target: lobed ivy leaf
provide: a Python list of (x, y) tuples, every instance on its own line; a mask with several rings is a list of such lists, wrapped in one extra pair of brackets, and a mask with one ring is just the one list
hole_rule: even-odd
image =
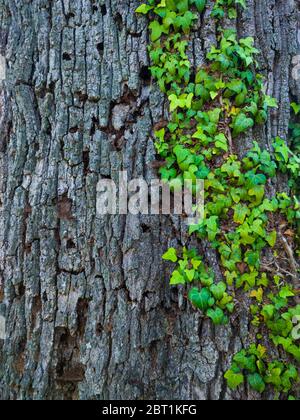
[(167, 261), (172, 261), (170, 262), (176, 263), (178, 260), (177, 254), (177, 250), (174, 248), (170, 248), (163, 256), (162, 258)]
[(294, 102), (291, 103), (291, 108), (292, 108), (296, 116), (297, 115), (300, 113), (300, 104), (298, 104)]
[(207, 288), (202, 288), (200, 292), (198, 288), (194, 288), (192, 289), (191, 289), (188, 296), (193, 305), (205, 313), (208, 309), (210, 306), (212, 296), (210, 292)]
[(219, 134), (215, 137), (215, 144), (216, 148), (220, 149), (226, 152), (228, 152), (229, 148), (228, 147), (228, 141), (226, 137), (223, 133)]
[(204, 11), (206, 4), (206, 0), (191, 0), (191, 4), (195, 4), (196, 8), (197, 8), (198, 12), (202, 13)]
[(238, 224), (243, 224), (247, 216), (249, 216), (250, 212), (250, 209), (246, 206), (239, 203), (233, 207), (234, 211), (234, 222)]
[(253, 119), (246, 116), (246, 114), (242, 113), (240, 113), (235, 119), (233, 125), (233, 135), (236, 136), (246, 131), (254, 126), (254, 121)]
[(261, 394), (265, 391), (266, 387), (264, 380), (260, 374), (256, 373), (249, 375), (247, 379), (249, 384), (251, 388)]
[(266, 240), (271, 247), (273, 248), (275, 245), (277, 241), (277, 231), (275, 230), (273, 231), (269, 234), (267, 235)]
[(231, 370), (228, 370), (224, 376), (227, 381), (228, 385), (230, 389), (235, 390), (241, 385), (244, 383), (244, 377), (242, 373), (236, 373)]
[(183, 275), (179, 272), (180, 271), (175, 270), (172, 275), (170, 282), (170, 285), (184, 285), (186, 282)]
[(218, 308), (214, 309), (208, 309), (207, 312), (207, 316), (213, 321), (214, 325), (225, 325), (228, 321), (228, 319), (221, 308)]
[(151, 41), (155, 41), (158, 40), (165, 31), (164, 27), (161, 25), (160, 25), (158, 21), (155, 20), (150, 23), (149, 28), (151, 31)]
[(265, 96), (265, 104), (267, 107), (274, 108), (278, 108), (278, 103), (276, 99), (269, 96)]
[(224, 282), (220, 282), (217, 284), (213, 284), (210, 288), (210, 290), (216, 300), (219, 301), (223, 298), (224, 294), (226, 291), (227, 287), (225, 283)]
[(149, 11), (153, 9), (153, 6), (150, 6), (146, 4), (144, 4), (140, 5), (136, 10), (136, 13), (147, 14), (148, 14)]

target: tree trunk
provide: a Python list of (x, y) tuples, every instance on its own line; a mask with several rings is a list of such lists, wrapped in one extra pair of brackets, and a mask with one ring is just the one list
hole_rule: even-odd
[[(157, 177), (155, 166), (155, 151), (151, 134), (154, 124), (162, 120), (167, 110), (165, 99), (151, 83), (149, 72), (147, 19), (135, 15), (139, 0), (0, 0), (0, 54), (6, 58), (6, 76), (0, 91), (1, 220), (0, 246), (0, 399), (12, 399), (250, 399), (258, 397), (247, 389), (234, 395), (228, 390), (223, 376), (235, 352), (252, 340), (246, 308), (241, 303), (239, 316), (228, 326), (215, 328), (185, 301), (184, 291), (168, 287), (171, 266), (162, 263), (161, 256), (169, 246), (186, 244), (188, 239), (179, 217), (155, 216), (99, 216), (96, 212), (96, 186), (100, 178), (118, 180), (118, 171), (127, 169), (129, 179)], [(290, 113), (289, 98), (292, 93), (300, 103), (300, 87), (293, 78), (293, 60), (299, 53), (299, 0), (248, 0), (248, 10), (239, 13), (237, 25), (239, 35), (254, 36), (261, 51), (261, 72), (266, 75), (268, 92), (279, 100), (279, 110), (271, 115), (266, 126), (252, 134), (267, 146), (275, 135), (287, 137)], [(191, 43), (190, 54), (196, 66), (202, 64), (204, 53), (215, 40), (215, 29), (207, 11), (199, 21)], [(200, 252), (219, 274), (216, 256), (206, 243), (202, 243)], [(248, 147), (246, 139), (240, 153)]]

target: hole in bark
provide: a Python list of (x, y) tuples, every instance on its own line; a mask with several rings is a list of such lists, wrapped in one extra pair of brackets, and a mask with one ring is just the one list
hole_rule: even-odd
[(84, 173), (86, 174), (88, 173), (90, 160), (89, 155), (89, 151), (83, 151), (83, 157)]
[(145, 233), (149, 233), (151, 231), (151, 227), (145, 224), (143, 224), (142, 223), (141, 228), (144, 234)]
[(92, 124), (90, 132), (90, 136), (93, 136), (95, 134), (96, 130), (96, 129), (99, 125), (99, 119), (97, 117), (93, 116), (92, 119)]
[(17, 351), (16, 353), (14, 366), (16, 371), (19, 375), (22, 375), (24, 373), (25, 363), (25, 355), (26, 345), (26, 341), (27, 340), (23, 339), (17, 344)]
[(74, 134), (78, 132), (79, 131), (79, 127), (77, 126), (73, 127), (72, 126), (69, 130), (69, 133)]
[(107, 14), (107, 9), (105, 4), (101, 6), (101, 14), (104, 16), (108, 15)]
[(114, 146), (117, 151), (121, 151), (124, 145), (124, 138), (121, 133), (121, 135), (116, 137), (114, 141)]
[(123, 19), (120, 13), (116, 13), (116, 16), (115, 14), (114, 19), (118, 28), (119, 31), (122, 31), (123, 27)]
[(71, 61), (72, 59), (70, 55), (70, 53), (69, 55), (66, 51), (64, 54), (63, 52), (63, 60), (67, 61)]
[(141, 70), (140, 71), (140, 75), (139, 75), (142, 80), (147, 83), (150, 83), (151, 81), (151, 72), (148, 67), (149, 66), (142, 66)]
[(36, 326), (39, 313), (42, 311), (42, 302), (40, 296), (35, 296), (33, 299), (32, 311), (31, 320), (31, 324), (30, 333), (32, 334), (35, 327)]
[(78, 98), (80, 102), (84, 102), (84, 103), (88, 100), (88, 96), (87, 94), (80, 91), (76, 92), (75, 94)]
[(72, 249), (76, 248), (76, 246), (73, 240), (72, 239), (68, 239), (66, 247), (68, 249)]
[(97, 49), (101, 57), (103, 55), (104, 51), (104, 43), (102, 42), (97, 44)]
[(30, 243), (26, 243), (25, 246), (25, 254), (27, 255), (31, 253), (32, 251), (32, 244)]
[(97, 323), (96, 328), (96, 336), (98, 336), (98, 337), (102, 334), (103, 330), (102, 324), (101, 323)]
[(92, 10), (93, 14), (97, 12), (98, 11), (98, 7), (94, 5), (92, 8)]
[(77, 314), (77, 322), (79, 334), (82, 337), (84, 334), (86, 326), (87, 318), (87, 314), (89, 306), (89, 302), (88, 299), (79, 299), (78, 301), (76, 310)]
[(61, 245), (60, 229), (60, 228), (61, 227), (57, 226), (54, 231), (54, 236), (58, 246), (59, 248)]
[(23, 296), (24, 296), (26, 289), (23, 283), (21, 283), (17, 285), (16, 288), (16, 292), (17, 296), (21, 298)]
[(55, 91), (56, 82), (54, 81), (50, 82), (50, 83), (47, 89), (49, 93), (52, 93), (52, 95)]
[(48, 301), (47, 293), (45, 291), (42, 296), (42, 299), (44, 303), (47, 303)]
[(58, 218), (65, 220), (73, 220), (72, 211), (72, 200), (67, 197), (67, 194), (63, 194), (65, 195), (59, 197), (58, 202), (57, 208), (58, 212)]
[(80, 363), (79, 344), (74, 336), (72, 336), (69, 330), (65, 328), (56, 328), (55, 333), (55, 346), (57, 361), (55, 369), (56, 376), (56, 380), (60, 385), (64, 399), (70, 400), (75, 399), (78, 393), (77, 384), (83, 380), (84, 380), (85, 372), (84, 366)]
[(67, 23), (69, 23), (69, 20), (73, 18), (75, 18), (75, 14), (71, 12), (67, 14), (66, 17)]
[[(46, 135), (51, 136), (52, 132), (52, 128), (50, 123), (49, 120), (47, 120), (47, 124), (45, 132)], [(37, 151), (38, 149), (39, 151), (39, 143), (36, 143), (36, 144), (38, 147)]]

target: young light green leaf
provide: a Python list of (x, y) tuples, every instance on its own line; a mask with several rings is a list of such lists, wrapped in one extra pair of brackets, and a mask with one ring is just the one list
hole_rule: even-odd
[(266, 240), (271, 247), (273, 248), (275, 245), (277, 241), (277, 233), (275, 229), (274, 231), (272, 231), (268, 236), (267, 234)]
[(298, 104), (294, 102), (290, 104), (292, 105), (291, 106), (296, 116), (297, 115), (300, 113), (300, 104)]
[(230, 370), (226, 372), (225, 376), (224, 376), (227, 381), (228, 385), (230, 389), (235, 390), (241, 385), (244, 383), (244, 378), (243, 374), (239, 373), (236, 373), (231, 370)]
[(167, 261), (172, 261), (170, 262), (176, 263), (178, 260), (177, 254), (177, 250), (174, 248), (170, 248), (163, 256), (162, 258)]
[(136, 13), (146, 14), (151, 10), (153, 9), (153, 6), (150, 6), (146, 4), (144, 4), (140, 5), (136, 10)]
[(182, 274), (179, 273), (179, 271), (175, 270), (172, 275), (170, 282), (170, 285), (180, 285), (180, 284), (184, 285), (186, 283), (184, 278)]

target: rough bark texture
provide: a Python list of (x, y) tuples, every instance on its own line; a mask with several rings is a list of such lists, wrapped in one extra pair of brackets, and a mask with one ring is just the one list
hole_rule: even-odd
[[(223, 376), (233, 353), (252, 340), (245, 308), (241, 304), (238, 316), (229, 327), (214, 328), (187, 304), (181, 291), (170, 290), (168, 283), (170, 268), (162, 263), (161, 256), (169, 246), (187, 243), (179, 218), (122, 216), (96, 217), (96, 184), (101, 177), (117, 179), (119, 170), (127, 170), (129, 178), (157, 176), (152, 164), (156, 158), (150, 129), (164, 117), (167, 107), (164, 99), (149, 80), (147, 51), (148, 37), (146, 20), (135, 15), (139, 0), (0, 0), (0, 54), (6, 57), (7, 69), (0, 96), (0, 156), (1, 204), (0, 223), (0, 314), (6, 321), (6, 337), (0, 335), (0, 399), (229, 399), (233, 397), (227, 389)], [(300, 100), (300, 87), (292, 78), (292, 58), (300, 53), (297, 43), (299, 16), (299, 0), (248, 0), (248, 10), (239, 15), (237, 27), (240, 35), (255, 36), (261, 54), (261, 71), (267, 76), (269, 93), (280, 99), (279, 111), (271, 115), (266, 128), (253, 134), (264, 144), (269, 144), (272, 137), (278, 135), (286, 137), (289, 119), (289, 96), (291, 92)], [(197, 66), (203, 62), (204, 52), (215, 39), (215, 29), (207, 11), (200, 19), (191, 44), (191, 57)], [(201, 251), (219, 274), (218, 263), (213, 253), (204, 242)], [(246, 389), (236, 398), (251, 399), (257, 397)], [(241, 152), (248, 146), (243, 140)]]

